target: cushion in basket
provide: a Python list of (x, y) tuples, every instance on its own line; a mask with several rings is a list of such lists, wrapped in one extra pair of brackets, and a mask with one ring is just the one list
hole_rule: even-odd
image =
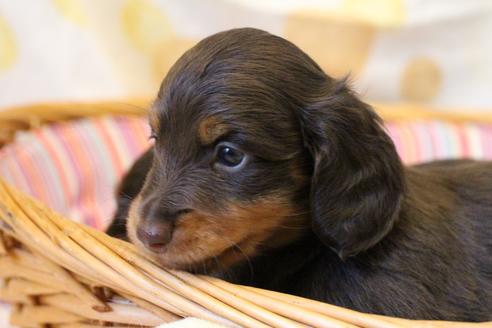
[(409, 122), (390, 122), (386, 124), (386, 128), (394, 143), (400, 156), (405, 164), (414, 164), (433, 160), (444, 159), (462, 158), (483, 159), (492, 159), (492, 124), (476, 123), (469, 122), (463, 123), (454, 123), (438, 121), (411, 121)]
[[(125, 117), (101, 117), (54, 124), (32, 132), (18, 134), (14, 142), (0, 150), (0, 175), (15, 186), (41, 200), (57, 211), (79, 222), (83, 222), (97, 228), (104, 229), (115, 208), (114, 195), (113, 191), (117, 182), (135, 158), (149, 146), (148, 138), (149, 134), (145, 119)], [(402, 158), (405, 163), (416, 163), (436, 159), (467, 157), (482, 159), (492, 159), (492, 125), (468, 123), (460, 124), (430, 121), (419, 122), (387, 123), (387, 130), (393, 139)]]
[(35, 131), (18, 133), (14, 142), (0, 150), (0, 176), (21, 190), (41, 200), (60, 213), (78, 222), (82, 222), (103, 230), (115, 209), (114, 196), (115, 185), (134, 160), (138, 156), (149, 146), (149, 133), (145, 118), (127, 117), (101, 117), (54, 124)]

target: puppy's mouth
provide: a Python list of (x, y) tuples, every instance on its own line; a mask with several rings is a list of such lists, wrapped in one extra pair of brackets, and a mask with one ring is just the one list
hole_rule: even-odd
[(249, 249), (248, 244), (252, 241), (248, 241), (248, 238), (246, 238), (240, 242), (231, 245), (222, 251), (215, 255), (205, 255), (204, 258), (194, 263), (187, 264), (187, 269), (195, 273), (212, 273), (222, 271), (242, 261), (248, 261), (250, 256), (254, 254), (247, 255), (243, 249)]
[(143, 245), (139, 245), (145, 252), (160, 264), (165, 267), (173, 269), (191, 271), (197, 273), (209, 273), (227, 268), (242, 260), (248, 260), (248, 257), (253, 255), (254, 246), (254, 237), (246, 237), (237, 242), (225, 245), (223, 249), (218, 250), (215, 252), (207, 252), (214, 247), (198, 247), (188, 250), (178, 251), (186, 246), (186, 242), (171, 242), (158, 249), (149, 249)]
[(214, 217), (210, 215), (193, 212), (182, 216), (176, 224), (171, 238), (160, 245), (157, 241), (154, 248), (146, 245), (138, 238), (137, 227), (140, 221), (137, 209), (140, 203), (140, 199), (138, 196), (131, 205), (127, 222), (129, 239), (143, 252), (163, 266), (168, 268), (192, 271), (198, 268), (207, 268), (207, 272), (219, 267), (225, 268), (254, 253), (254, 236), (249, 236), (245, 230), (234, 226), (241, 224), (240, 220), (229, 219), (229, 223), (237, 221), (235, 224), (225, 225), (217, 222), (226, 222), (222, 218)]
[[(128, 237), (141, 250), (161, 265), (168, 268), (195, 272), (204, 269), (206, 273), (211, 273), (217, 270), (223, 271), (236, 264), (247, 261), (257, 253), (262, 244), (269, 248), (283, 245), (298, 237), (301, 232), (300, 228), (278, 232), (281, 226), (285, 226), (285, 218), (291, 218), (292, 209), (285, 207), (283, 202), (266, 198), (250, 206), (230, 205), (224, 213), (213, 215), (195, 210), (180, 217), (176, 223), (171, 238), (167, 243), (153, 249), (147, 247), (138, 239), (136, 231), (140, 220), (137, 209), (140, 203), (140, 195), (131, 204), (127, 225)], [(273, 235), (276, 239), (272, 240)]]
[[(240, 252), (242, 248), (248, 244), (248, 237), (245, 237), (240, 241), (229, 246), (215, 255), (211, 255), (205, 256), (200, 260), (197, 261), (201, 262), (205, 262), (209, 260), (220, 258), (223, 255), (235, 251)], [(150, 254), (157, 256), (168, 253), (173, 251), (173, 245), (167, 244), (162, 243), (162, 245), (157, 245), (153, 248), (149, 248), (142, 245), (141, 247), (143, 248)]]

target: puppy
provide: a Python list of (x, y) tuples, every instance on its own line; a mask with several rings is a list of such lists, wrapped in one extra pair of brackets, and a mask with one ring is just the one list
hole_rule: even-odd
[(404, 168), (392, 142), (374, 111), (354, 95), (343, 80), (335, 80), (326, 75), (310, 57), (286, 40), (256, 29), (236, 29), (209, 36), (184, 54), (165, 77), (149, 115), (154, 145), (131, 169), (120, 187), (119, 209), (110, 231), (114, 234), (126, 233), (132, 243), (166, 267), (219, 276), (230, 281), (302, 296), (366, 312), (416, 319), (438, 319), (462, 321), (483, 321), (492, 319), (492, 163), (470, 161), (446, 161)]

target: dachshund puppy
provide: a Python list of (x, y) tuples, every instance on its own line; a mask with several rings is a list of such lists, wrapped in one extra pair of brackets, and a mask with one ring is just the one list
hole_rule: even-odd
[(392, 142), (374, 111), (354, 95), (343, 80), (328, 77), (313, 60), (291, 43), (281, 38), (256, 29), (236, 29), (209, 36), (185, 53), (165, 77), (149, 115), (154, 145), (131, 169), (120, 187), (119, 209), (111, 233), (128, 235), (129, 240), (164, 266), (218, 276), (230, 281), (302, 296), (366, 312), (409, 318), (481, 321), (492, 319), (492, 163), (470, 161), (446, 161), (404, 168)]

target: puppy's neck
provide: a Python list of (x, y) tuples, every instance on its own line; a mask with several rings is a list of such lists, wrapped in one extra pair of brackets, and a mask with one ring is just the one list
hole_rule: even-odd
[[(256, 256), (251, 258), (250, 261), (238, 263), (232, 266), (227, 270), (214, 272), (213, 275), (219, 278), (235, 283), (261, 287), (274, 290), (281, 290), (280, 286), (285, 284), (285, 280), (303, 270), (309, 267), (309, 263), (327, 251), (325, 247), (316, 237), (311, 229), (306, 229), (299, 235), (297, 240), (288, 242), (275, 248), (271, 247), (264, 247)], [(278, 243), (285, 240), (276, 239)]]
[(301, 214), (290, 216), (282, 225), (278, 226), (276, 230), (272, 232), (268, 238), (258, 246), (258, 253), (268, 252), (269, 251), (279, 249), (286, 246), (294, 243), (306, 236), (311, 231), (309, 213)]
[(282, 220), (280, 225), (270, 232), (268, 236), (255, 245), (253, 255), (246, 255), (249, 250), (243, 249), (241, 244), (227, 252), (197, 265), (192, 272), (200, 274), (206, 274), (222, 278), (226, 278), (230, 271), (234, 268), (243, 267), (247, 266), (250, 271), (252, 264), (259, 258), (267, 258), (276, 253), (281, 253), (284, 249), (288, 248), (302, 240), (308, 238), (312, 233), (309, 222), (310, 220), (308, 212), (291, 214)]

